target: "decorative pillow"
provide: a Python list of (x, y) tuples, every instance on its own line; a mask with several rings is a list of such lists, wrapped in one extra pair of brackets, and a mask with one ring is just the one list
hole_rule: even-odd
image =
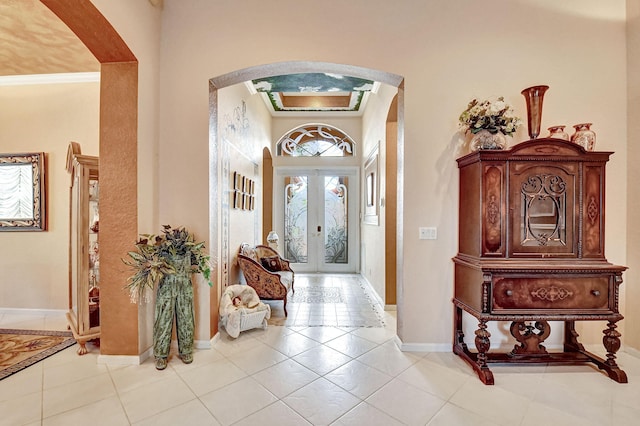
[(282, 265), (279, 256), (272, 256), (270, 257), (265, 257), (261, 258), (261, 262), (264, 268), (272, 272), (282, 271)]

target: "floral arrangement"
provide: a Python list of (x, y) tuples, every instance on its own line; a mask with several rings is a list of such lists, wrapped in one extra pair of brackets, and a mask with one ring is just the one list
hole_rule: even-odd
[(492, 102), (488, 100), (478, 101), (476, 98), (470, 101), (467, 108), (459, 115), (460, 129), (465, 132), (469, 132), (476, 134), (482, 130), (486, 130), (493, 134), (500, 133), (511, 136), (522, 123), (521, 119), (514, 115), (514, 110), (505, 102), (503, 97), (498, 97), (497, 100)]
[(212, 287), (211, 276), (210, 256), (205, 253), (204, 242), (195, 242), (194, 235), (182, 227), (174, 228), (168, 225), (163, 225), (162, 235), (146, 234), (141, 234), (139, 239), (136, 243), (136, 251), (130, 251), (127, 258), (122, 259), (123, 263), (131, 267), (134, 272), (125, 286), (125, 290), (129, 291), (131, 303), (149, 302), (149, 291), (154, 290), (162, 278), (166, 275), (176, 273), (176, 269), (171, 261), (177, 257), (190, 256), (191, 273), (201, 273)]

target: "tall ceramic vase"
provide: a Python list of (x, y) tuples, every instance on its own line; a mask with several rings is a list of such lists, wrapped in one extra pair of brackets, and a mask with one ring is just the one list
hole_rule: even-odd
[(540, 134), (540, 129), (542, 112), (543, 98), (546, 91), (547, 91), (550, 86), (542, 85), (527, 88), (520, 93), (525, 97), (527, 109), (527, 116), (528, 132), (531, 139), (536, 139)]

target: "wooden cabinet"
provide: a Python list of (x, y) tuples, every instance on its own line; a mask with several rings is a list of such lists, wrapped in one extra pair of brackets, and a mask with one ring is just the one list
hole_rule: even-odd
[(99, 225), (99, 212), (98, 157), (82, 155), (80, 145), (72, 141), (67, 152), (67, 171), (71, 174), (70, 197), (69, 280), (69, 310), (67, 314), (67, 320), (75, 338), (79, 344), (78, 354), (87, 354), (86, 341), (93, 340), (99, 341), (100, 332), (99, 263), (99, 243), (98, 239)]
[[(605, 183), (605, 166), (612, 152), (587, 152), (576, 144), (557, 139), (538, 139), (521, 143), (508, 150), (487, 150), (475, 152), (458, 159), (460, 179), (459, 230), (459, 251), (454, 259), (454, 338), (453, 351), (471, 365), (485, 384), (494, 384), (494, 377), (488, 366), (491, 362), (508, 363), (562, 363), (593, 362), (617, 382), (627, 382), (626, 374), (617, 366), (615, 354), (620, 346), (620, 334), (615, 323), (623, 319), (618, 310), (619, 287), (626, 267), (609, 264), (604, 253)], [(607, 352), (606, 360), (584, 349), (575, 330), (575, 321), (596, 320), (606, 322), (603, 343)], [(487, 329), (488, 321), (511, 321), (510, 333), (518, 342), (509, 353), (490, 352), (490, 333)], [(563, 351), (549, 352), (542, 344), (550, 334), (549, 321), (562, 321), (564, 325)], [(465, 310), (479, 321), (474, 340), (476, 351), (469, 350), (464, 340), (462, 319)]]

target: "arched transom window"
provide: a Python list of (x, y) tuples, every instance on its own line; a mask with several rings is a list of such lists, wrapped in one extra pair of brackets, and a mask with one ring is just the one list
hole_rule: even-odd
[(277, 145), (277, 156), (318, 157), (341, 157), (354, 155), (354, 143), (351, 138), (339, 129), (323, 124), (314, 124), (300, 127), (283, 136)]

